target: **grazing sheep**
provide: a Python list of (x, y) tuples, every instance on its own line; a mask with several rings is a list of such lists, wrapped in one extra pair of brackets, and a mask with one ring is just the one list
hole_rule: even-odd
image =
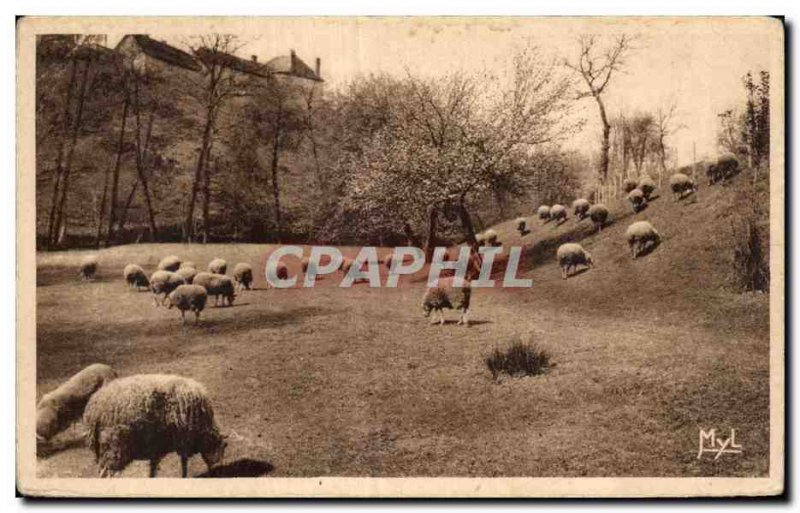
[(103, 386), (116, 378), (117, 374), (112, 368), (104, 364), (92, 364), (74, 375), (67, 381), (54, 390), (43, 396), (36, 406), (36, 439), (43, 441), (48, 440), (71, 425), (82, 417), (86, 405), (92, 395)]
[(645, 175), (646, 176), (641, 177), (636, 187), (641, 190), (644, 195), (644, 198), (650, 202), (652, 193), (656, 190), (656, 184), (650, 177)]
[(251, 265), (244, 263), (238, 263), (234, 268), (233, 273), (233, 277), (239, 288), (239, 290), (245, 289), (250, 290), (250, 286), (253, 281), (253, 271)]
[(659, 243), (661, 239), (659, 234), (649, 222), (645, 221), (638, 221), (629, 226), (626, 232), (626, 237), (631, 250), (632, 258), (636, 259), (649, 244), (651, 247)]
[(180, 264), (180, 268), (187, 267), (197, 269), (197, 267), (194, 262), (190, 261), (185, 261)]
[(711, 163), (706, 166), (706, 174), (708, 181), (708, 185), (712, 185), (718, 181), (719, 181), (720, 177), (719, 169), (716, 163)]
[(88, 255), (81, 261), (79, 271), (79, 275), (85, 280), (89, 280), (93, 278), (96, 273), (98, 266), (98, 260), (97, 256), (93, 255)]
[(162, 270), (174, 272), (180, 267), (182, 262), (180, 258), (176, 256), (172, 255), (163, 258), (158, 265), (157, 270)]
[(625, 193), (630, 193), (630, 192), (638, 187), (638, 183), (636, 179), (628, 178), (623, 181), (623, 189)]
[(565, 206), (558, 204), (554, 204), (550, 209), (550, 219), (558, 222), (567, 220), (567, 210)]
[(181, 314), (182, 322), (185, 323), (185, 311), (190, 310), (194, 312), (196, 317), (196, 322), (199, 321), (200, 312), (204, 309), (207, 299), (207, 294), (206, 290), (203, 286), (191, 284), (187, 284), (179, 286), (168, 295), (168, 308), (177, 307)]
[(208, 265), (208, 272), (214, 274), (219, 274), (223, 275), (226, 274), (227, 268), (227, 263), (224, 259), (218, 258), (214, 258)]
[(185, 279), (180, 275), (175, 272), (160, 270), (153, 273), (150, 278), (150, 286), (154, 296), (154, 302), (155, 306), (159, 306), (158, 297), (162, 293), (164, 296), (161, 301), (162, 305), (165, 302), (168, 295), (179, 286), (186, 283)]
[(483, 234), (479, 233), (477, 234), (475, 234), (475, 238), (476, 242), (479, 246), (483, 245), (484, 239), (484, 238)]
[(192, 284), (195, 276), (198, 272), (194, 267), (190, 267), (183, 265), (174, 273), (179, 275), (184, 278), (186, 284)]
[(562, 279), (568, 279), (570, 268), (577, 270), (577, 265), (584, 265), (588, 267), (593, 267), (593, 260), (591, 254), (585, 251), (581, 245), (576, 243), (567, 243), (560, 245), (557, 251), (557, 260), (560, 267), (561, 267)]
[[(438, 312), (440, 317), (439, 321), (440, 325), (444, 325), (444, 319), (443, 308), (460, 309), (462, 313), (458, 322), (459, 325), (463, 324), (468, 326), (468, 311), (470, 306), (471, 290), (471, 285), (469, 281), (464, 281), (463, 287), (457, 288), (453, 287), (453, 278), (441, 278), (437, 286), (426, 289), (423, 300), (423, 310), (426, 317), (430, 316), (431, 312)], [(436, 324), (436, 319), (432, 318), (431, 324)]]
[(609, 213), (607, 208), (604, 204), (598, 203), (591, 206), (588, 211), (588, 215), (595, 225), (598, 231), (602, 231), (603, 228), (607, 220)]
[(550, 220), (550, 207), (545, 205), (542, 205), (537, 209), (537, 213), (538, 217), (546, 223)]
[(582, 220), (587, 217), (590, 206), (588, 199), (580, 198), (573, 201), (572, 206), (574, 215), (576, 216), (578, 221)]
[(137, 289), (144, 287), (149, 287), (150, 283), (148, 278), (143, 268), (136, 264), (128, 264), (123, 271), (124, 278), (129, 288), (135, 287)]
[(727, 154), (726, 155), (720, 156), (717, 163), (717, 171), (719, 178), (726, 181), (733, 177), (739, 170), (739, 160), (734, 154)]
[(682, 199), (687, 192), (690, 194), (697, 191), (697, 187), (694, 181), (686, 175), (681, 173), (676, 173), (670, 177), (669, 183), (672, 191), (677, 200)]
[(645, 207), (647, 203), (647, 200), (642, 190), (635, 188), (628, 194), (627, 198), (631, 205), (633, 212), (637, 213)]
[(155, 477), (160, 460), (169, 453), (175, 452), (180, 456), (182, 477), (187, 477), (189, 457), (200, 453), (209, 470), (223, 459), (227, 443), (215, 421), (213, 408), (207, 392), (199, 382), (181, 376), (152, 374), (131, 376), (115, 380), (94, 394), (87, 405), (83, 418), (87, 431), (87, 444), (95, 456), (100, 477), (110, 477), (124, 470), (133, 460), (150, 460), (150, 477)]
[(522, 217), (518, 217), (515, 221), (517, 231), (519, 232), (520, 236), (523, 236), (530, 232), (527, 229), (527, 222), (526, 218)]
[(232, 279), (224, 275), (205, 272), (199, 272), (194, 276), (193, 284), (202, 286), (206, 289), (207, 295), (215, 297), (215, 306), (219, 306), (219, 299), (221, 295), (224, 307), (226, 298), (229, 306), (232, 306), (236, 296)]
[(487, 229), (483, 234), (482, 240), (483, 240), (485, 246), (498, 246), (502, 244), (498, 240), (498, 235), (496, 231), (492, 229)]

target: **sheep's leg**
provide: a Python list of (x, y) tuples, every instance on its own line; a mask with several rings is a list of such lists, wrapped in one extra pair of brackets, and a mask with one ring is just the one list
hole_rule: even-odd
[(438, 311), (438, 309), (434, 309), (433, 312), (432, 316), (431, 314), (431, 319), (430, 323), (431, 325), (436, 324), (437, 320), (436, 319), (436, 314)]
[(440, 326), (444, 326), (445, 322), (445, 318), (444, 316), (443, 309), (441, 309), (439, 310), (440, 316)]
[(154, 306), (157, 307), (158, 307), (158, 295), (154, 293), (153, 298)]
[(181, 464), (182, 478), (186, 478), (188, 474), (188, 456), (184, 455), (181, 455)]
[(195, 321), (196, 323), (199, 322), (200, 312), (201, 311), (197, 310), (195, 312), (196, 321)]
[(150, 462), (150, 468), (149, 477), (152, 478), (156, 477), (159, 461), (156, 459), (151, 459)]
[(463, 309), (462, 312), (458, 325), (467, 325), (467, 327), (469, 323), (468, 316), (468, 309)]
[(186, 322), (185, 317), (185, 311), (183, 310), (181, 310), (182, 324), (184, 324), (184, 326)]

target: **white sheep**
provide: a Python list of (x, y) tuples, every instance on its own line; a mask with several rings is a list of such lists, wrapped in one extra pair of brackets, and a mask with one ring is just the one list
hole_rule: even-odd
[(573, 212), (576, 217), (578, 221), (582, 220), (587, 217), (590, 206), (590, 202), (586, 199), (582, 198), (577, 198), (579, 199), (574, 200), (572, 204)]
[(649, 244), (652, 248), (661, 241), (660, 235), (648, 221), (639, 221), (630, 225), (626, 231), (626, 237), (631, 250), (632, 258), (636, 259)]
[(168, 308), (176, 307), (180, 312), (183, 323), (185, 323), (185, 311), (191, 311), (195, 312), (196, 322), (199, 321), (200, 314), (204, 308), (207, 300), (207, 293), (205, 288), (199, 285), (189, 284), (179, 286), (168, 295)]
[(194, 278), (198, 272), (195, 268), (190, 266), (182, 265), (175, 273), (184, 278), (186, 284), (192, 284)]
[(233, 270), (233, 277), (238, 286), (239, 290), (243, 289), (250, 290), (250, 286), (253, 281), (253, 269), (248, 263), (237, 263)]
[(87, 431), (87, 444), (95, 456), (100, 477), (110, 477), (126, 468), (134, 460), (146, 460), (150, 461), (150, 476), (155, 478), (160, 460), (169, 453), (175, 452), (180, 456), (182, 477), (187, 477), (189, 457), (200, 453), (209, 470), (223, 459), (227, 443), (215, 420), (212, 404), (205, 388), (198, 382), (181, 376), (152, 374), (131, 376), (115, 380), (95, 393), (87, 404), (83, 418)]
[(602, 231), (603, 228), (607, 220), (609, 213), (607, 208), (604, 204), (599, 203), (592, 205), (588, 211), (588, 215), (593, 222), (598, 231)]
[(485, 246), (497, 246), (502, 244), (498, 240), (498, 233), (493, 229), (487, 229), (483, 234), (482, 239)]
[(682, 199), (686, 192), (690, 194), (697, 191), (697, 187), (694, 181), (686, 175), (681, 173), (676, 173), (671, 176), (669, 181), (671, 189), (676, 200)]
[[(423, 310), (426, 317), (430, 316), (432, 312), (438, 312), (439, 316), (439, 324), (443, 326), (445, 321), (443, 311), (444, 308), (461, 310), (461, 315), (458, 324), (469, 325), (468, 314), (470, 305), (471, 293), (471, 284), (468, 280), (463, 282), (463, 287), (453, 287), (453, 277), (440, 279), (437, 286), (426, 289), (423, 299)], [(433, 317), (430, 324), (434, 324), (438, 321)]]
[(219, 306), (219, 298), (222, 297), (223, 307), (227, 298), (228, 306), (232, 306), (236, 296), (233, 282), (231, 278), (225, 275), (204, 272), (200, 272), (194, 276), (193, 284), (201, 286), (205, 288), (208, 296), (215, 296), (215, 306)]
[(550, 207), (546, 205), (542, 205), (537, 209), (537, 213), (538, 217), (546, 223), (550, 220)]
[(566, 221), (567, 217), (567, 210), (565, 206), (558, 204), (554, 204), (550, 209), (550, 219), (558, 222), (562, 221)]
[(646, 200), (650, 202), (652, 193), (656, 190), (656, 184), (649, 176), (645, 175), (638, 180), (637, 188), (641, 190)]
[(571, 268), (577, 270), (577, 265), (584, 265), (588, 267), (593, 267), (593, 259), (590, 253), (586, 252), (580, 244), (576, 243), (567, 243), (560, 245), (557, 251), (557, 260), (560, 267), (561, 267), (562, 279), (567, 279)]
[(647, 203), (647, 200), (642, 190), (635, 188), (627, 194), (627, 198), (631, 205), (631, 207), (634, 213), (637, 213), (645, 207)]
[(223, 275), (226, 274), (227, 268), (227, 263), (224, 259), (218, 258), (214, 258), (208, 265), (208, 272), (214, 274), (219, 274)]
[(116, 378), (117, 374), (110, 366), (103, 364), (92, 364), (74, 375), (67, 381), (54, 390), (43, 396), (36, 406), (36, 436), (38, 440), (47, 440), (68, 427), (74, 422), (80, 419), (84, 412), (85, 407), (91, 396), (102, 387)]
[(82, 259), (79, 269), (79, 276), (85, 280), (89, 280), (93, 278), (98, 268), (99, 262), (98, 257), (94, 255), (88, 255)]
[(143, 268), (136, 264), (129, 264), (124, 268), (123, 275), (125, 280), (129, 288), (135, 287), (137, 289), (144, 287), (149, 287), (150, 283), (148, 278)]
[(188, 267), (191, 268), (197, 269), (197, 267), (193, 261), (185, 261), (180, 264), (180, 268)]
[(154, 302), (155, 306), (159, 306), (158, 296), (161, 294), (164, 296), (161, 301), (162, 305), (166, 300), (166, 296), (179, 286), (185, 284), (186, 280), (180, 275), (174, 272), (163, 270), (158, 270), (151, 275), (150, 280), (150, 286), (154, 296)]
[(638, 184), (637, 180), (636, 180), (632, 178), (628, 178), (623, 181), (622, 187), (623, 186), (624, 193), (630, 193), (633, 189), (637, 188)]
[(158, 263), (157, 270), (163, 270), (173, 272), (177, 270), (181, 265), (182, 261), (179, 257), (174, 255), (169, 256), (165, 257)]

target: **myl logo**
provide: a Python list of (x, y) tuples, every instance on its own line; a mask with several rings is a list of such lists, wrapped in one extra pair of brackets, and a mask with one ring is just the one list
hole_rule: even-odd
[(716, 431), (714, 428), (707, 431), (700, 429), (699, 434), (699, 449), (697, 459), (701, 459), (705, 453), (709, 453), (714, 454), (714, 460), (719, 459), (721, 455), (726, 453), (733, 454), (739, 454), (743, 452), (742, 446), (736, 444), (735, 435), (735, 429), (730, 429), (730, 435), (727, 439), (716, 435)]

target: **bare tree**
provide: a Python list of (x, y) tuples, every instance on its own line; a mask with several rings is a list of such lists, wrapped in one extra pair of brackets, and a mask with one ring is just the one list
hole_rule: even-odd
[(668, 138), (677, 131), (686, 126), (676, 122), (677, 112), (677, 105), (673, 100), (658, 107), (654, 117), (654, 130), (655, 144), (659, 165), (659, 186), (663, 183), (664, 176), (667, 170)]

